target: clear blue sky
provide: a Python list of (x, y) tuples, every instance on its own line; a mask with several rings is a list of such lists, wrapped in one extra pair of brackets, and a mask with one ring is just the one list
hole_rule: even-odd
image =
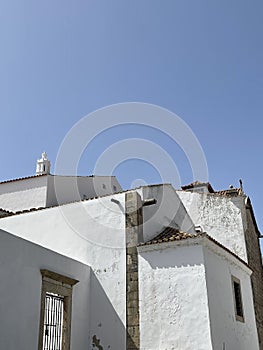
[[(68, 130), (82, 117), (99, 108), (120, 102), (137, 101), (159, 105), (176, 113), (189, 125), (201, 143), (208, 163), (209, 179), (215, 189), (227, 188), (231, 184), (238, 187), (238, 179), (242, 177), (245, 191), (251, 197), (259, 227), (263, 231), (262, 178), (263, 70), (263, 0), (223, 0), (219, 1), (203, 0), (186, 0), (83, 1), (70, 1), (1, 0), (0, 5), (0, 53), (1, 180), (34, 174), (36, 158), (45, 150), (53, 164), (60, 144)], [(119, 140), (132, 137), (144, 138), (157, 143), (170, 154), (178, 167), (182, 183), (192, 182), (191, 170), (181, 149), (164, 135), (142, 127), (118, 127), (99, 136), (83, 155), (79, 169), (80, 174), (90, 173), (97, 156), (113, 143)], [(115, 172), (124, 187), (128, 187), (134, 179), (141, 178), (148, 182), (159, 182), (158, 174), (153, 168), (141, 161), (130, 160), (119, 166)]]

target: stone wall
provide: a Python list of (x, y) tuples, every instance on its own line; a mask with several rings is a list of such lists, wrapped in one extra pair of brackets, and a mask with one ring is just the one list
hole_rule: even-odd
[(258, 333), (259, 338), (260, 350), (263, 350), (263, 275), (262, 260), (259, 242), (259, 236), (257, 228), (254, 222), (252, 208), (250, 201), (248, 200), (244, 215), (244, 225), (246, 242), (248, 261), (249, 265), (253, 271), (251, 278), (255, 311), (256, 320)]
[(139, 300), (138, 277), (138, 257), (137, 246), (139, 237), (142, 236), (142, 205), (140, 195), (136, 192), (128, 192), (125, 196), (126, 229), (126, 330), (127, 334), (126, 345), (126, 350), (136, 350), (140, 349), (140, 337), (139, 314)]

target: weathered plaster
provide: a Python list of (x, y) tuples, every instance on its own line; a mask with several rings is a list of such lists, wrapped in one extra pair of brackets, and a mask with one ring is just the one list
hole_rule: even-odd
[[(199, 349), (220, 350), (225, 349), (238, 350), (259, 350), (250, 279), (251, 270), (244, 264), (224, 249), (205, 237), (139, 247), (139, 283), (141, 350)], [(245, 321), (244, 323), (237, 321), (235, 316), (234, 301), (232, 286), (232, 276), (237, 277), (241, 283)]]
[(97, 349), (99, 350), (103, 350), (103, 348), (100, 344), (100, 339), (98, 339), (96, 335), (93, 335), (92, 340), (92, 346)]
[[(125, 205), (125, 194), (119, 194), (112, 197), (108, 197), (66, 205), (61, 207), (50, 208), (34, 212), (4, 218), (0, 219), (0, 228), (20, 237), (24, 238), (63, 255), (88, 265), (92, 268), (90, 284), (86, 286), (90, 289), (90, 297), (91, 313), (90, 324), (86, 326), (90, 333), (90, 347), (92, 343), (92, 337), (95, 333), (101, 341), (101, 345), (106, 348), (110, 346), (117, 349), (125, 349), (126, 339), (126, 268), (125, 215), (123, 209)], [(111, 201), (113, 197), (119, 204)]]
[[(253, 302), (253, 298), (252, 293), (250, 277), (251, 271), (245, 266), (232, 256), (213, 244), (210, 243), (203, 248), (204, 252), (206, 278), (208, 298), (213, 350), (229, 349), (232, 350), (259, 350)], [(235, 314), (234, 296), (232, 286), (232, 275), (240, 280), (244, 314), (244, 322), (237, 321)]]
[(177, 191), (178, 194), (190, 216), (196, 226), (201, 226), (203, 230), (237, 255), (242, 259), (247, 262), (247, 256), (244, 232), (242, 218), (242, 201), (245, 201), (243, 196), (236, 197), (232, 199), (228, 197), (212, 194), (196, 193), (184, 191)]
[(166, 244), (155, 247), (149, 246), (139, 248), (139, 289), (140, 311), (141, 350), (177, 350), (179, 349), (190, 350), (196, 349), (201, 350), (212, 350), (209, 319), (204, 261), (203, 256), (202, 247), (198, 245), (181, 246), (177, 247), (175, 244), (169, 247)]
[(2, 183), (0, 185), (0, 207), (6, 210), (15, 212), (32, 208), (45, 207), (46, 203), (47, 176), (40, 176), (27, 179), (10, 182)]

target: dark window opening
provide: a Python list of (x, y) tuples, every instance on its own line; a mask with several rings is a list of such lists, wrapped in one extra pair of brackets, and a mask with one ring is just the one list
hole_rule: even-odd
[(243, 305), (242, 299), (241, 286), (240, 281), (236, 278), (232, 276), (233, 289), (234, 297), (235, 308), (236, 320), (243, 322), (244, 322), (244, 318)]

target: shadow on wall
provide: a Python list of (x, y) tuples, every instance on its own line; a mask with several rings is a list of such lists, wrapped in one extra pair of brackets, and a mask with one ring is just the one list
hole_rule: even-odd
[(156, 205), (146, 206), (143, 209), (144, 227), (144, 231), (143, 235), (145, 241), (149, 240), (159, 233), (166, 227), (173, 227), (181, 230), (185, 232), (195, 233), (194, 224), (177, 193), (171, 185), (167, 184), (163, 185), (160, 185), (144, 187), (142, 190), (142, 199), (144, 200), (153, 198), (156, 199)]
[(20, 180), (12, 180), (4, 182), (4, 181), (0, 183), (0, 194), (5, 194), (24, 191), (30, 190), (43, 187), (47, 185), (47, 179), (46, 175), (41, 175), (34, 177), (34, 176)]
[(85, 344), (89, 341), (87, 329), (87, 325), (89, 321), (88, 288), (87, 283), (90, 277), (90, 268), (86, 265), (62, 255), (4, 231), (0, 229), (0, 277), (1, 281), (0, 286), (0, 349), (19, 349), (23, 343), (23, 349), (34, 350), (38, 348), (41, 293), (42, 286), (41, 269), (46, 269), (68, 277), (77, 279), (79, 281), (73, 289), (73, 303), (71, 328), (71, 335), (72, 347), (75, 349), (83, 349)]
[[(90, 308), (91, 312), (90, 319), (90, 339), (91, 349), (106, 350), (114, 350), (118, 349), (122, 350), (126, 349), (126, 326), (120, 318), (106, 294), (98, 279), (93, 271), (91, 271), (90, 280)], [(127, 304), (123, 293), (123, 305)], [(136, 350), (137, 348), (134, 344), (129, 348)], [(125, 315), (125, 310), (123, 310), (123, 314)], [(129, 344), (132, 342), (129, 339)]]
[[(76, 278), (79, 282), (74, 286), (73, 293), (72, 319), (71, 326), (71, 341), (72, 349), (107, 350), (126, 350), (126, 324), (120, 318), (97, 278), (89, 266), (64, 256), (2, 230), (0, 230), (0, 327), (0, 349), (18, 349), (22, 343), (23, 348), (29, 350), (35, 350), (38, 346), (41, 288), (42, 283), (40, 270), (44, 268), (72, 278)], [(115, 292), (114, 298), (115, 302), (123, 305), (123, 320), (126, 316), (125, 307), (126, 303), (124, 286), (123, 294)], [(128, 350), (137, 350), (135, 346), (131, 346)], [(105, 281), (110, 285), (110, 281)]]
[(146, 263), (153, 269), (181, 268), (182, 267), (190, 268), (204, 265), (203, 255), (202, 251), (202, 247), (197, 245), (193, 246), (174, 246), (168, 247), (160, 246), (160, 249), (145, 251), (139, 251), (139, 255), (144, 261)]

